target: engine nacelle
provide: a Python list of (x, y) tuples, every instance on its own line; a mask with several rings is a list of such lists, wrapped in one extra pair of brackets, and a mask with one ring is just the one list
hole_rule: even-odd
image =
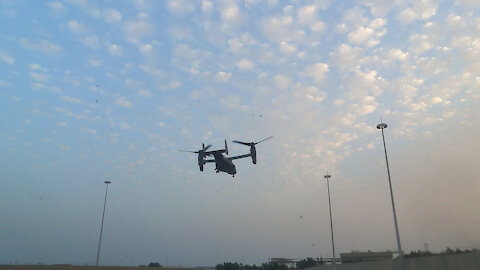
[(204, 157), (205, 159), (205, 155), (204, 154), (200, 152), (198, 155), (198, 165), (200, 169), (200, 171), (203, 171), (204, 166), (205, 162)]
[(253, 164), (256, 164), (257, 162), (256, 154), (256, 150), (255, 145), (251, 145), (250, 153), (252, 160)]

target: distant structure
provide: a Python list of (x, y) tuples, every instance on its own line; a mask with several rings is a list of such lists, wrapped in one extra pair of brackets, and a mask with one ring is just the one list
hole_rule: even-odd
[(383, 252), (373, 252), (369, 251), (367, 252), (353, 251), (349, 253), (340, 253), (341, 260), (342, 264), (351, 263), (361, 262), (374, 261), (388, 260), (392, 260), (393, 256), (393, 253), (389, 251)]
[(295, 266), (298, 261), (300, 261), (300, 259), (282, 258), (269, 258), (269, 263), (276, 263), (288, 266), (290, 268)]
[(424, 250), (425, 252), (429, 252), (429, 244), (428, 243), (424, 243)]

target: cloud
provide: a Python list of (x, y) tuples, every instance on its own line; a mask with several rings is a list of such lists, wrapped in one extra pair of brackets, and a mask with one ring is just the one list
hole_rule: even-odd
[(290, 86), (291, 82), (291, 79), (287, 76), (279, 74), (274, 77), (275, 86), (280, 89), (286, 89)]
[(250, 61), (247, 59), (243, 59), (238, 62), (237, 63), (237, 67), (240, 69), (252, 69), (254, 66), (254, 64)]
[(227, 24), (230, 24), (235, 25), (239, 23), (240, 23), (241, 19), (242, 16), (239, 7), (234, 3), (236, 2), (231, 2), (227, 4), (222, 6), (220, 12), (220, 16), (223, 22)]
[(381, 28), (385, 26), (387, 22), (385, 19), (381, 18), (377, 18), (373, 20), (369, 23), (369, 27), (374, 28), (372, 29), (377, 29)]
[(87, 36), (83, 38), (83, 43), (92, 49), (99, 49), (100, 45), (100, 42), (97, 36), (93, 35), (89, 36)]
[(323, 81), (327, 72), (329, 71), (329, 67), (328, 64), (327, 64), (319, 62), (318, 63), (311, 65), (307, 66), (305, 69), (305, 74), (308, 76), (312, 77), (314, 81), (318, 84), (321, 84)]
[(362, 49), (357, 47), (352, 47), (346, 43), (340, 45), (329, 54), (330, 59), (330, 63), (334, 66), (339, 68), (342, 70), (351, 70), (355, 68), (361, 61), (363, 54)]
[(403, 61), (407, 60), (409, 55), (408, 52), (403, 52), (402, 50), (398, 49), (389, 49), (387, 56), (388, 54), (387, 58), (392, 60)]
[(217, 73), (215, 79), (216, 77), (216, 81), (219, 82), (223, 83), (229, 81), (232, 76), (232, 74), (228, 72), (221, 71)]
[(320, 21), (318, 21), (314, 23), (309, 26), (310, 30), (318, 33), (321, 32), (323, 32), (327, 27), (327, 26), (324, 22)]
[(90, 2), (86, 0), (68, 0), (65, 2), (76, 5), (81, 10), (86, 14), (92, 17), (96, 18), (100, 18), (101, 16), (101, 12), (99, 8)]
[(166, 5), (169, 11), (175, 15), (186, 15), (191, 13), (196, 9), (195, 2), (194, 2), (187, 0), (168, 0), (166, 4)]
[(352, 104), (351, 107), (353, 111), (360, 115), (366, 115), (372, 113), (377, 109), (378, 105), (379, 104), (375, 101), (375, 97), (371, 96), (366, 96), (364, 97), (359, 99), (360, 103)]
[(146, 89), (141, 89), (138, 91), (138, 95), (139, 95), (143, 97), (151, 97), (152, 95), (151, 91), (150, 91)]
[(167, 73), (164, 71), (153, 66), (147, 65), (141, 65), (140, 68), (141, 70), (150, 75), (157, 77), (166, 77)]
[(326, 99), (327, 95), (325, 92), (320, 91), (317, 87), (312, 86), (308, 86), (306, 87), (302, 86), (294, 90), (297, 92), (294, 94), (300, 94), (304, 96), (307, 100), (318, 103), (322, 102)]
[(281, 41), (279, 47), (279, 51), (284, 54), (291, 55), (289, 54), (293, 54), (297, 52), (297, 47), (294, 43), (290, 43), (283, 41)]
[(366, 6), (370, 8), (372, 15), (382, 17), (386, 16), (396, 5), (398, 3), (394, 1), (374, 0), (362, 0), (359, 2), (363, 2)]
[(5, 52), (1, 50), (0, 51), (0, 60), (8, 64), (12, 65), (15, 61), (16, 60)]
[(15, 9), (6, 7), (2, 7), (4, 8), (0, 9), (0, 14), (1, 12), (2, 17), (7, 18), (16, 18), (17, 16), (17, 11)]
[(3, 87), (13, 87), (13, 83), (12, 85), (11, 83), (6, 81), (0, 80), (0, 86)]
[(297, 19), (300, 24), (307, 25), (311, 24), (315, 22), (317, 18), (317, 7), (313, 5), (307, 5), (309, 6), (304, 6), (298, 9), (297, 15)]
[(85, 25), (78, 22), (74, 20), (70, 20), (67, 24), (68, 28), (72, 33), (77, 34), (84, 34), (87, 32), (87, 28)]
[(430, 41), (429, 36), (420, 34), (413, 34), (408, 39), (411, 45), (409, 47), (409, 51), (412, 52), (417, 55), (425, 52), (433, 48), (434, 46), (433, 42)]
[(230, 109), (237, 109), (241, 107), (240, 101), (241, 103), (241, 99), (239, 96), (235, 95), (229, 95), (220, 99), (220, 102), (225, 108)]
[(155, 27), (149, 22), (141, 20), (129, 20), (124, 23), (123, 30), (124, 31), (126, 40), (132, 43), (138, 43), (143, 39), (146, 37), (150, 36), (154, 33)]
[(104, 16), (105, 20), (109, 23), (114, 23), (118, 22), (122, 20), (122, 14), (117, 10), (113, 8), (108, 8), (103, 11)]
[(96, 135), (97, 133), (98, 132), (93, 129), (85, 127), (81, 127), (80, 129), (81, 131), (92, 135)]
[(129, 108), (133, 107), (133, 104), (124, 97), (119, 97), (116, 101), (116, 103), (117, 105), (122, 107)]
[(125, 85), (131, 88), (135, 88), (133, 89), (139, 88), (143, 86), (144, 86), (144, 82), (140, 81), (137, 81), (130, 78), (126, 78), (125, 81)]
[(415, 20), (422, 19), (428, 19), (435, 15), (437, 10), (437, 0), (426, 0), (422, 1), (413, 1), (413, 5), (412, 6), (407, 8), (400, 12), (399, 16), (400, 20), (404, 23), (409, 23)]
[(128, 123), (124, 122), (122, 122), (118, 125), (123, 129), (131, 129), (131, 127)]
[(27, 66), (32, 70), (38, 70), (44, 72), (48, 72), (48, 69), (45, 68), (38, 64), (32, 63)]
[(56, 55), (60, 54), (62, 50), (61, 46), (58, 45), (46, 40), (39, 40), (36, 42), (34, 42), (24, 38), (21, 38), (19, 41), (20, 45), (24, 48), (30, 50), (40, 51), (40, 52), (51, 55)]
[(89, 58), (88, 63), (91, 65), (95, 67), (98, 67), (102, 65), (103, 64), (103, 60), (99, 59), (90, 59)]
[(356, 45), (362, 44), (364, 42), (372, 36), (374, 32), (373, 29), (369, 28), (361, 27), (350, 33), (348, 35), (348, 40), (352, 43)]
[(81, 104), (81, 100), (75, 97), (69, 96), (62, 96), (62, 100), (70, 103), (77, 104)]
[(201, 10), (204, 12), (210, 12), (212, 9), (214, 4), (210, 1), (206, 0), (203, 0), (201, 6)]
[(108, 49), (109, 53), (115, 56), (121, 56), (123, 53), (123, 51), (121, 47), (115, 44), (111, 44), (113, 45), (108, 46)]
[(287, 15), (283, 16), (274, 16), (268, 17), (262, 20), (261, 25), (262, 30), (266, 37), (267, 37), (271, 40), (278, 42), (286, 41), (299, 42), (305, 37), (305, 32), (301, 30), (294, 27), (294, 21), (292, 17)]
[(58, 17), (63, 15), (66, 14), (67, 10), (67, 8), (60, 2), (48, 2), (46, 5), (54, 15)]
[(476, 0), (455, 0), (455, 3), (458, 5), (468, 8), (475, 8), (480, 7), (480, 2), (479, 2)]
[(56, 146), (61, 150), (66, 151), (70, 151), (70, 147), (66, 145), (65, 145), (60, 144)]
[(37, 73), (31, 73), (29, 74), (31, 78), (37, 81), (44, 82), (44, 83), (48, 82), (49, 78), (48, 75)]
[(151, 55), (154, 51), (153, 46), (150, 44), (141, 44), (139, 47), (140, 52), (144, 55), (146, 56)]
[(44, 84), (39, 82), (35, 82), (31, 84), (32, 89), (37, 90), (39, 90), (44, 88), (47, 86)]
[(370, 19), (364, 15), (364, 10), (357, 7), (356, 8), (350, 9), (345, 11), (342, 16), (340, 26), (337, 26), (337, 30), (341, 30), (341, 32), (351, 31), (367, 25)]

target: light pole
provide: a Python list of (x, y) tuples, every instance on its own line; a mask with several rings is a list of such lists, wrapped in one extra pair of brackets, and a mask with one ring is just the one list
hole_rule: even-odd
[(327, 181), (328, 198), (329, 202), (330, 223), (331, 229), (331, 233), (333, 258), (333, 263), (335, 266), (336, 262), (336, 259), (334, 241), (333, 227), (332, 214), (330, 197), (329, 182), (329, 178), (331, 178), (331, 175), (328, 174), (328, 171), (327, 173), (324, 177)]
[(127, 256), (124, 256), (130, 260), (130, 266), (133, 266), (133, 259), (131, 257)]
[(376, 126), (378, 128), (376, 129), (381, 129), (383, 142), (384, 150), (385, 154), (386, 162), (388, 177), (390, 192), (392, 205), (394, 221), (398, 250), (399, 257), (402, 258), (403, 256), (403, 252), (401, 246), (400, 238), (397, 220), (395, 206), (391, 181), (391, 177), (390, 175), (388, 159), (385, 141), (384, 134), (384, 129), (387, 128), (387, 124), (383, 123), (381, 123)]
[(106, 190), (104, 204), (102, 219), (100, 234), (99, 238), (99, 242), (96, 261), (96, 266), (98, 266), (100, 253), (101, 244), (103, 229), (104, 220), (105, 212), (107, 197), (108, 190), (108, 186), (111, 182), (107, 180), (107, 181), (103, 182), (106, 184)]

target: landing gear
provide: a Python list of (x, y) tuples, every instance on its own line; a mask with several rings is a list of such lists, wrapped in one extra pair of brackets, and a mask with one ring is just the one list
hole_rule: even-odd
[(219, 173), (219, 170), (216, 170), (216, 173)]

